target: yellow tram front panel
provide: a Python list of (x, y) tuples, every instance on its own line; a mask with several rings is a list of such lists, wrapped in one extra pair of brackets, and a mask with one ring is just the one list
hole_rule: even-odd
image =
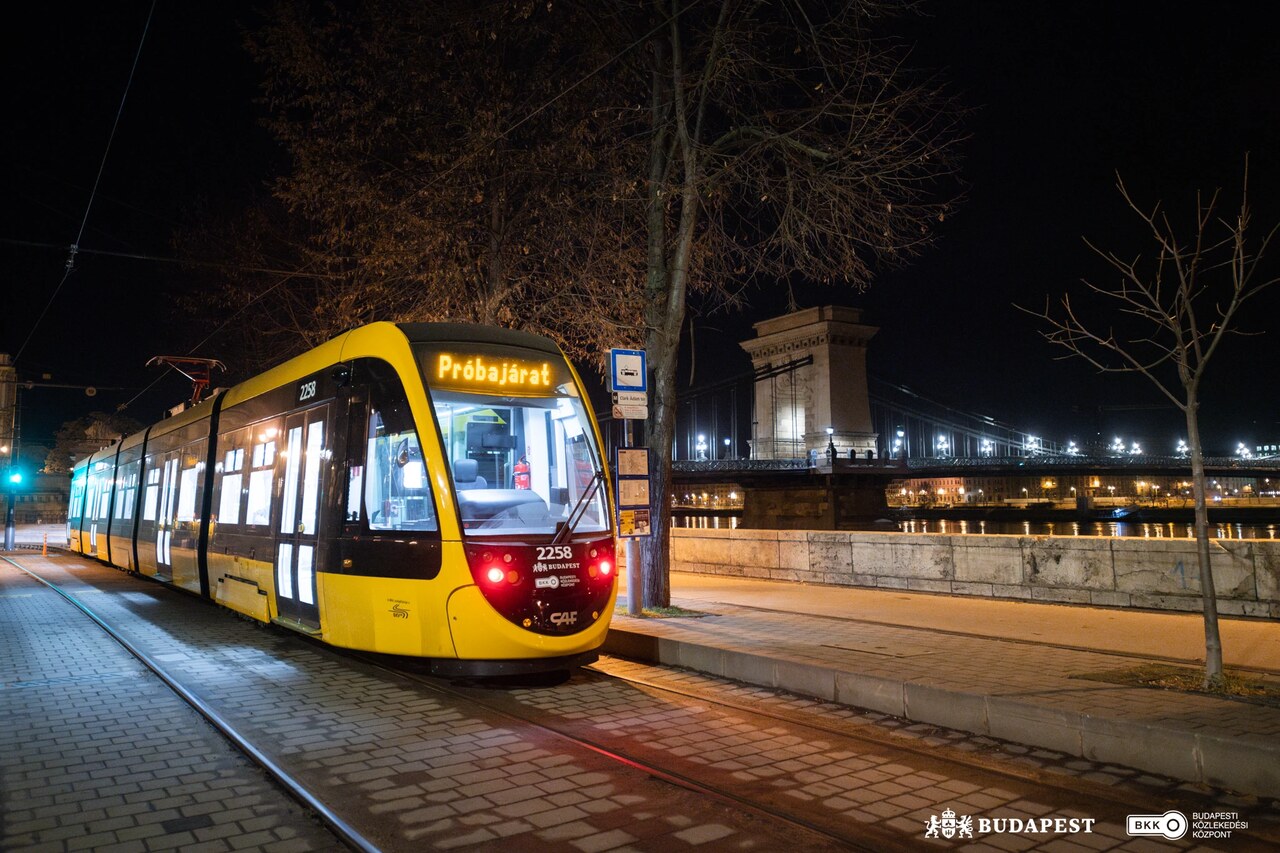
[(554, 636), (535, 633), (501, 617), (475, 584), (455, 590), (448, 603), (448, 619), (458, 659), (470, 660), (568, 656), (593, 650), (602, 645), (609, 626), (609, 618), (616, 603), (617, 587), (615, 583), (606, 603), (595, 613), (595, 617), (585, 630), (570, 635)]

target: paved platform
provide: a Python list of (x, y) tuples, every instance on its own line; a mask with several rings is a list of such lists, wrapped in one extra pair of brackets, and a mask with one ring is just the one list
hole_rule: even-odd
[[(706, 614), (697, 618), (632, 618), (621, 604), (604, 649), (616, 655), (678, 666), (906, 718), (1263, 797), (1280, 798), (1280, 707), (1193, 693), (1116, 685), (1083, 677), (1126, 670), (1146, 662), (1202, 666), (1204, 624), (1198, 615), (1124, 611), (1101, 608), (955, 598), (948, 596), (729, 578), (679, 573), (672, 575), (672, 604)], [(1224, 618), (1222, 632), (1227, 667), (1247, 667), (1280, 684), (1280, 622)]]
[(259, 850), (275, 853), (343, 850), (341, 843), (152, 673), (57, 593), (0, 560), (0, 777), (0, 850), (53, 851), (91, 850), (106, 853), (170, 850), (199, 851)]
[[(718, 727), (739, 743), (740, 727), (712, 714), (653, 700), (646, 691), (579, 672), (575, 682), (548, 687), (481, 692), (484, 704), (440, 690), (432, 684), (244, 619), (223, 607), (75, 556), (37, 551), (6, 554), (0, 570), (0, 851), (100, 851), (142, 853), (159, 850), (283, 852), (348, 849), (277, 789), (198, 716), (76, 608), (17, 568), (17, 562), (73, 595), (218, 714), (262, 754), (310, 790), (371, 845), (388, 853), (440, 849), (600, 852), (617, 849), (671, 852), (690, 849), (833, 850), (833, 842), (809, 836), (787, 822), (741, 818), (735, 805), (659, 782), (646, 770), (517, 719), (528, 709), (558, 704), (597, 740), (620, 719), (647, 727), (665, 762), (694, 727), (701, 736)], [(758, 742), (773, 763), (803, 763), (816, 749), (772, 720)], [(919, 835), (925, 822), (917, 806), (898, 806), (880, 821), (900, 820)], [(930, 794), (925, 807), (949, 799), (965, 806), (950, 789)], [(1026, 788), (1008, 783), (1010, 802), (1024, 803)], [(927, 792), (947, 778), (919, 779)], [(861, 777), (882, 771), (866, 762)], [(1121, 831), (1113, 818), (1107, 839)]]

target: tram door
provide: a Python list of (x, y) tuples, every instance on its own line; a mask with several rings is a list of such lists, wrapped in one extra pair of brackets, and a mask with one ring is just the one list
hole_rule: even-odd
[(327, 443), (325, 432), (328, 406), (324, 405), (286, 417), (284, 438), (283, 483), (279, 536), (276, 557), (276, 591), (278, 612), (281, 618), (317, 627), (319, 622), (315, 574), (321, 499), (323, 460)]
[(172, 541), (177, 512), (176, 494), (178, 482), (179, 461), (178, 454), (170, 452), (166, 457), (157, 457), (156, 462), (162, 464), (161, 471), (159, 505), (156, 527), (156, 578), (166, 581), (173, 580), (172, 555)]

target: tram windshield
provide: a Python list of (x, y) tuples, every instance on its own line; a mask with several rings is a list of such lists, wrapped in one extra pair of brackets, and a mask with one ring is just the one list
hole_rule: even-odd
[[(529, 359), (527, 354), (505, 355), (497, 352), (466, 358), (431, 352), (424, 357), (424, 372), (432, 388), (434, 411), (455, 484), (464, 529), (469, 537), (555, 535), (573, 517), (573, 532), (598, 533), (610, 529), (600, 453), (587, 409), (563, 361)], [(466, 379), (454, 358), (470, 365), (470, 375), (498, 376), (497, 382)]]

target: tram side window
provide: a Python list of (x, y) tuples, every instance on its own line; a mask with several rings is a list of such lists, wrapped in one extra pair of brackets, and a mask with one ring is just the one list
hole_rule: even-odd
[(363, 494), (364, 465), (352, 464), (349, 470), (348, 490), (345, 509), (345, 517), (348, 522), (358, 522), (361, 517), (361, 498)]
[(257, 437), (250, 457), (251, 463), (251, 471), (249, 478), (248, 500), (245, 512), (245, 525), (264, 526), (270, 524), (271, 499), (276, 451), (275, 430), (272, 429)]
[(197, 505), (199, 474), (204, 464), (200, 461), (203, 457), (202, 443), (184, 453), (182, 459), (182, 469), (180, 473), (176, 521), (183, 522), (195, 521)]
[(98, 497), (98, 506), (96, 518), (100, 520), (107, 520), (109, 517), (110, 501), (111, 494), (110, 489), (110, 481), (104, 477), (102, 481)]
[(152, 464), (147, 468), (145, 501), (143, 519), (147, 521), (153, 521), (157, 519), (162, 470), (157, 457), (148, 457), (148, 461)]
[(219, 504), (218, 518), (219, 524), (240, 524), (239, 514), (242, 492), (243, 471), (245, 459), (245, 448), (237, 448), (226, 451), (221, 466), (221, 488)]
[(119, 490), (115, 512), (115, 519), (128, 520), (132, 518), (133, 507), (136, 499), (138, 476), (136, 462), (130, 464), (128, 472), (121, 476)]
[[(370, 412), (366, 462), (359, 475), (365, 486), (365, 505), (369, 526), (372, 530), (410, 530), (433, 531), (438, 529), (433, 496), (416, 430), (411, 423), (398, 423), (395, 417), (384, 418), (382, 410), (374, 409)], [(356, 474), (353, 468), (352, 483), (356, 483)]]
[(68, 518), (69, 523), (74, 527), (78, 527), (82, 517), (84, 499), (87, 476), (87, 469), (82, 469), (74, 474), (71, 483)]

